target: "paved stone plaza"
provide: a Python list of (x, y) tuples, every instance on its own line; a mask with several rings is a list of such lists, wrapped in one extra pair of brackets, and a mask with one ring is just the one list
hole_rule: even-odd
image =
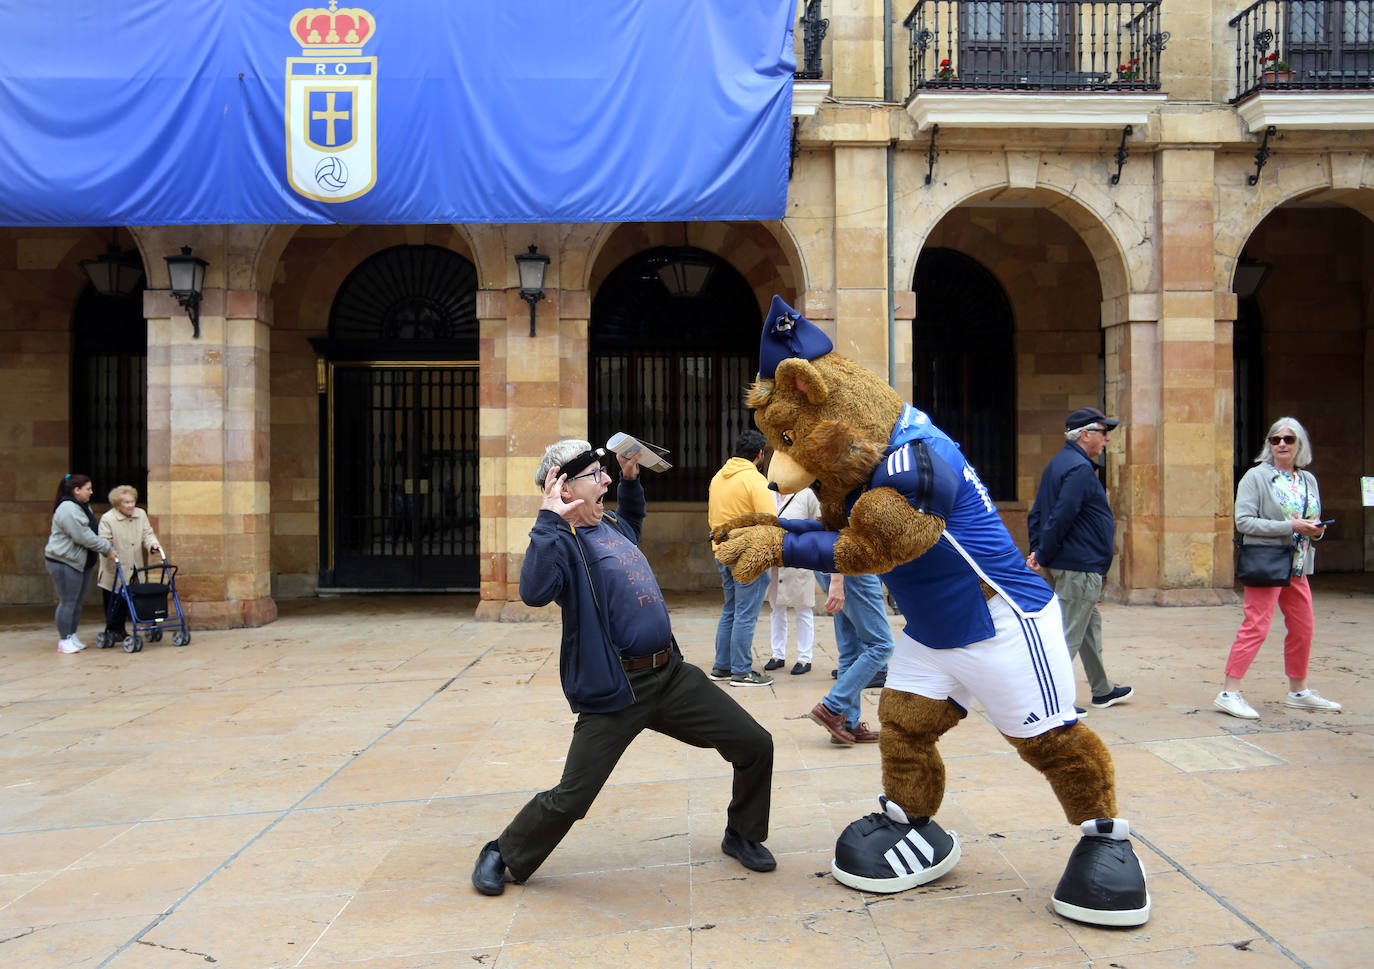
[[(475, 855), (531, 794), (556, 782), (573, 719), (558, 687), (557, 622), (478, 623), (472, 596), (283, 600), (278, 621), (257, 629), (196, 632), (190, 645), (58, 655), (48, 608), (0, 608), (0, 964), (17, 968), (424, 969), (431, 967), (851, 967), (1207, 969), (1368, 969), (1374, 949), (1374, 647), (1374, 593), (1340, 578), (1317, 576), (1313, 687), (1346, 705), (1342, 714), (1311, 715), (1285, 709), (1279, 621), (1248, 678), (1246, 695), (1263, 719), (1246, 723), (1211, 709), (1240, 607), (1103, 606), (1108, 670), (1137, 697), (1086, 718), (1115, 754), (1122, 814), (1133, 820), (1154, 903), (1151, 922), (1136, 930), (1091, 929), (1054, 915), (1048, 900), (1076, 837), (1046, 785), (976, 711), (943, 742), (950, 787), (939, 820), (963, 839), (963, 861), (936, 883), (893, 896), (866, 895), (838, 885), (828, 872), (834, 838), (848, 822), (875, 809), (880, 783), (877, 746), (837, 748), (805, 714), (829, 686), (835, 652), (830, 621), (818, 617), (815, 671), (732, 694), (774, 733), (776, 755), (770, 847), (780, 862), (775, 873), (753, 874), (719, 852), (730, 769), (715, 755), (647, 734), (629, 750), (590, 814), (530, 881), (494, 899), (478, 895), (468, 882)], [(718, 600), (700, 595), (671, 598), (676, 633), (691, 663), (710, 665)], [(79, 635), (93, 645), (100, 620), (91, 608)], [(767, 655), (765, 614), (754, 642), (759, 664)], [(878, 691), (867, 691), (864, 710), (875, 724)]]

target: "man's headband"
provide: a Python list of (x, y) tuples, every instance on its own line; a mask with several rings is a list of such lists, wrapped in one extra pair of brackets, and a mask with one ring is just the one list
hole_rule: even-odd
[(606, 448), (597, 448), (590, 450), (584, 451), (567, 460), (561, 467), (560, 472), (570, 480), (594, 463), (602, 461), (607, 453)]

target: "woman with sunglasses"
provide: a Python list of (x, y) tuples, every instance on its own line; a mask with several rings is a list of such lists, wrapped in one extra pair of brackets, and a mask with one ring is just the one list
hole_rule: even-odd
[(1237, 528), (1247, 543), (1291, 545), (1293, 553), (1291, 583), (1282, 587), (1244, 587), (1244, 618), (1231, 649), (1225, 672), (1224, 687), (1213, 702), (1219, 710), (1243, 719), (1259, 719), (1259, 714), (1246, 702), (1238, 687), (1267, 635), (1276, 607), (1282, 610), (1285, 622), (1284, 659), (1290, 686), (1285, 705), (1300, 710), (1334, 712), (1342, 707), (1307, 687), (1308, 665), (1314, 629), (1314, 614), (1308, 578), (1314, 568), (1313, 542), (1325, 535), (1316, 476), (1303, 469), (1311, 462), (1311, 448), (1307, 432), (1295, 418), (1282, 417), (1272, 425), (1263, 449), (1239, 484), (1234, 515)]

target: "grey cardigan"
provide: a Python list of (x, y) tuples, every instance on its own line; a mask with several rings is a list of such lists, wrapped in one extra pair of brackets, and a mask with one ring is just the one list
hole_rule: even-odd
[[(1234, 514), (1236, 527), (1244, 542), (1255, 544), (1282, 545), (1292, 542), (1296, 534), (1273, 492), (1272, 483), (1280, 473), (1271, 463), (1261, 463), (1250, 469), (1242, 478), (1237, 491)], [(1316, 477), (1309, 472), (1297, 468), (1299, 479), (1308, 496), (1307, 509), (1303, 517), (1320, 517), (1320, 499)], [(1299, 535), (1302, 546), (1303, 562), (1302, 575), (1310, 575), (1314, 568), (1313, 539)]]

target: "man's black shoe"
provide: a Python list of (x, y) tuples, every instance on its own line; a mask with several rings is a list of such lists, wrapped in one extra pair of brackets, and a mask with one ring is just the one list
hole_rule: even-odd
[(479, 854), (472, 876), (472, 883), (479, 892), (485, 895), (493, 896), (502, 894), (504, 890), (506, 868), (498, 847), (498, 841), (491, 841), (485, 845)]
[(745, 867), (758, 872), (773, 871), (776, 867), (776, 861), (770, 851), (762, 844), (745, 839), (731, 828), (727, 827), (721, 846), (722, 852), (735, 858)]
[(879, 669), (874, 675), (865, 688), (866, 689), (884, 688), (888, 672), (884, 669)]
[(763, 667), (765, 671), (770, 671), (782, 668), (785, 664), (785, 660), (776, 657), (770, 659)]

